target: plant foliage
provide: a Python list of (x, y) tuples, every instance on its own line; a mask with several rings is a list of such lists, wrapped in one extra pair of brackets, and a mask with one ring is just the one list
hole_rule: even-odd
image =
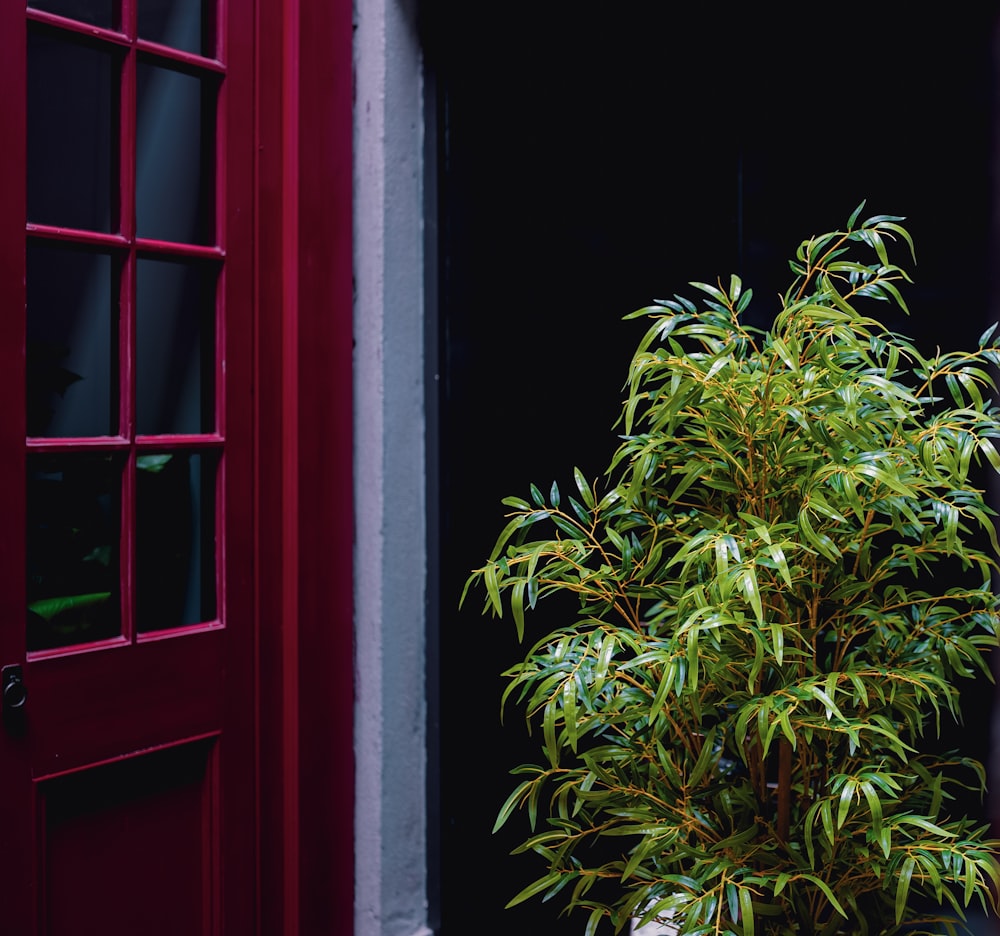
[(992, 513), (975, 478), (980, 464), (1000, 470), (1000, 414), (990, 398), (1000, 345), (990, 329), (973, 351), (927, 355), (859, 310), (868, 299), (906, 308), (898, 288), (909, 276), (888, 254), (914, 245), (899, 217), (878, 215), (858, 224), (860, 206), (844, 229), (804, 241), (790, 266), (795, 278), (767, 332), (742, 323), (751, 295), (734, 275), (727, 286), (691, 283), (702, 295), (700, 305), (680, 296), (634, 313), (651, 321), (630, 366), (621, 425), (624, 435), (601, 487), (574, 470), (574, 490), (505, 498), (510, 517), (488, 560), (468, 581), (485, 589), (486, 609), (498, 618), (508, 611), (523, 641), (526, 611), (556, 592), (576, 595), (579, 611), (533, 642), (523, 662), (509, 670), (504, 702), (516, 701), (541, 736), (542, 762), (515, 768), (520, 780), (499, 814), (498, 827), (524, 807), (533, 832), (517, 850), (543, 855), (547, 872), (510, 901), (553, 896), (588, 912), (587, 936), (608, 916), (620, 932), (631, 918), (671, 920), (681, 934), (878, 934), (952, 931), (973, 899), (993, 910), (999, 872), (984, 830), (951, 809), (958, 788), (985, 789), (984, 767), (967, 757), (929, 753), (925, 737), (959, 714), (958, 680), (990, 677), (983, 653), (997, 642), (998, 604), (990, 584), (999, 552)]

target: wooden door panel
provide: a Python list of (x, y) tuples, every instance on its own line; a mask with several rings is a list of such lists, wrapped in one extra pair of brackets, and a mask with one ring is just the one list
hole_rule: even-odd
[[(0, 155), (0, 416), (0, 507), (7, 531), (0, 541), (0, 666), (21, 666), (28, 701), (0, 730), (0, 932), (3, 936), (253, 934), (256, 916), (255, 611), (254, 603), (253, 224), (254, 104), (252, 0), (115, 1), (93, 29), (83, 19), (95, 6), (75, 0), (29, 0), (28, 4), (0, 3), (0, 117), (9, 141)], [(88, 121), (102, 153), (93, 182), (85, 163), (56, 142)], [(30, 344), (52, 349), (56, 377), (28, 404), (34, 381)], [(196, 42), (144, 17), (155, 11), (199, 26)], [(72, 195), (101, 202), (97, 213), (62, 214)], [(170, 158), (170, 141), (184, 142), (185, 161)], [(50, 422), (49, 404), (70, 409)], [(72, 344), (75, 356), (58, 358), (60, 347)]]
[[(21, 665), (29, 694), (20, 730), (0, 730), (0, 931), (3, 935), (207, 933), (237, 936), (320, 929), (347, 934), (352, 926), (351, 741), (351, 460), (351, 201), (352, 7), (343, 0), (14, 0), (0, 3), (0, 298), (0, 501), (0, 666)], [(100, 548), (112, 554), (114, 569), (94, 580), (78, 574), (29, 581), (27, 555), (53, 557), (45, 536), (26, 549), (28, 468), (92, 457), (110, 459), (120, 474), (121, 513), (76, 560)], [(214, 510), (201, 516), (204, 539), (216, 542), (216, 566), (196, 561), (202, 583), (185, 598), (147, 615), (140, 590), (157, 606), (178, 579), (147, 563), (145, 542), (184, 543), (161, 530), (162, 484), (144, 485), (137, 475), (140, 458), (195, 452), (216, 469)], [(57, 382), (27, 410), (25, 346), (47, 330), (50, 344), (69, 344), (83, 322), (102, 352), (89, 358), (81, 345), (57, 364), (82, 377), (64, 398)], [(27, 638), (25, 606), (80, 593), (107, 593), (103, 616), (88, 611)], [(161, 749), (175, 751), (170, 783), (130, 797), (120, 778)], [(151, 216), (161, 194), (168, 208), (177, 207), (195, 170), (201, 173), (193, 228)], [(158, 136), (148, 99), (176, 88), (170, 131)], [(200, 315), (154, 305), (167, 282), (194, 299)], [(187, 380), (163, 382), (158, 368), (187, 347)], [(182, 161), (165, 160), (161, 141), (181, 138), (198, 123)], [(61, 170), (38, 172), (49, 154), (62, 157)], [(182, 38), (168, 21), (193, 12)], [(200, 397), (200, 406), (160, 409), (158, 405)], [(31, 511), (50, 495), (37, 484), (31, 491)], [(70, 211), (66, 188), (90, 195)], [(49, 115), (41, 122), (27, 116), (31, 99)], [(82, 123), (95, 130), (79, 144)]]
[(46, 775), (172, 742), (176, 737), (189, 737), (217, 730), (224, 720), (224, 681), (218, 677), (224, 668), (227, 635), (222, 628), (198, 634), (171, 637), (140, 644), (89, 651), (32, 662), (25, 673), (29, 698), (25, 708), (25, 732), (35, 776)]
[(98, 922), (102, 931), (161, 936), (209, 934), (218, 911), (214, 881), (218, 873), (218, 737), (194, 739), (163, 749), (35, 780), (36, 823), (40, 837), (38, 877), (40, 884), (38, 931), (53, 936), (76, 936)]

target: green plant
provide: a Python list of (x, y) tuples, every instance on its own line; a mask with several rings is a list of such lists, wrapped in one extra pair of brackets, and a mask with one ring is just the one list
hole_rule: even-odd
[(543, 762), (515, 768), (521, 779), (499, 814), (497, 827), (526, 807), (533, 833), (517, 850), (543, 855), (548, 870), (510, 903), (541, 895), (589, 911), (588, 935), (608, 916), (619, 932), (631, 917), (669, 919), (683, 934), (873, 934), (953, 930), (974, 898), (994, 912), (999, 870), (984, 830), (950, 808), (958, 788), (985, 790), (984, 767), (967, 757), (931, 753), (923, 735), (940, 731), (942, 716), (959, 718), (959, 678), (990, 676), (983, 653), (997, 642), (998, 604), (990, 585), (999, 549), (991, 512), (974, 478), (980, 461), (1000, 471), (1000, 414), (989, 398), (1000, 345), (990, 329), (974, 351), (924, 355), (910, 342), (857, 310), (865, 299), (907, 308), (897, 286), (909, 276), (888, 257), (888, 247), (913, 244), (899, 217), (877, 216), (858, 224), (859, 206), (844, 229), (804, 241), (791, 265), (795, 278), (769, 331), (741, 323), (751, 295), (734, 275), (728, 287), (692, 283), (704, 296), (700, 306), (680, 296), (632, 314), (652, 319), (630, 366), (619, 446), (601, 488), (574, 469), (574, 495), (531, 487), (530, 499), (505, 498), (512, 511), (489, 559), (467, 582), (485, 587), (486, 610), (499, 617), (507, 607), (523, 641), (526, 610), (555, 593), (575, 595), (574, 607), (510, 671), (503, 704), (515, 699), (542, 736)]

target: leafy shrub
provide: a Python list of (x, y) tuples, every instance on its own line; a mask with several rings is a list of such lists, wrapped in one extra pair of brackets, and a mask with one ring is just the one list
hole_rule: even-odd
[(858, 224), (859, 206), (844, 229), (803, 241), (791, 266), (795, 278), (767, 332), (741, 322), (752, 295), (734, 275), (727, 286), (692, 283), (703, 295), (700, 304), (678, 297), (635, 312), (651, 323), (631, 363), (621, 424), (624, 435), (601, 487), (574, 470), (574, 494), (531, 487), (530, 500), (508, 497), (509, 519), (489, 559), (468, 581), (484, 588), (489, 613), (509, 612), (523, 641), (526, 611), (555, 592), (576, 594), (579, 612), (533, 642), (523, 662), (509, 671), (504, 703), (515, 700), (541, 735), (543, 762), (515, 768), (520, 781), (498, 815), (497, 827), (525, 807), (533, 832), (518, 850), (543, 855), (547, 872), (510, 902), (543, 895), (589, 912), (587, 936), (608, 916), (620, 932), (631, 918), (671, 920), (681, 934), (879, 934), (952, 930), (973, 898), (992, 908), (999, 871), (985, 830), (950, 809), (958, 788), (985, 789), (984, 767), (967, 757), (929, 753), (925, 735), (940, 731), (942, 716), (959, 718), (958, 680), (990, 677), (983, 653), (997, 642), (998, 603), (991, 586), (999, 551), (992, 513), (975, 478), (980, 464), (1000, 470), (1000, 414), (990, 398), (1000, 344), (988, 330), (975, 350), (924, 356), (913, 343), (857, 310), (867, 300), (906, 308), (898, 286), (909, 277), (888, 253), (912, 242), (899, 217), (877, 216)]

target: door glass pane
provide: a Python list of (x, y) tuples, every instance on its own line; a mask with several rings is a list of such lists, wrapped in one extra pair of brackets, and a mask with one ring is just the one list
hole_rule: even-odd
[(29, 241), (27, 252), (27, 427), (28, 436), (105, 436), (115, 433), (117, 396), (112, 388), (116, 385), (117, 361), (116, 345), (117, 297), (110, 255), (79, 249), (72, 249)]
[(112, 158), (112, 122), (116, 113), (114, 85), (117, 72), (110, 53), (54, 37), (36, 30), (28, 31), (27, 209), (29, 222), (108, 232), (111, 228), (111, 196), (115, 162)]
[(195, 54), (208, 55), (204, 13), (202, 0), (140, 0), (138, 8), (138, 38), (151, 41)]
[(27, 466), (27, 643), (30, 651), (109, 638), (120, 634), (119, 563), (120, 522), (120, 469), (110, 455), (29, 455)]
[(29, 0), (27, 6), (104, 28), (113, 29), (118, 25), (113, 0)]
[(185, 243), (206, 243), (211, 237), (212, 164), (210, 159), (214, 117), (211, 107), (207, 106), (203, 79), (140, 61), (137, 72), (136, 211), (137, 233), (139, 237)]
[(136, 335), (137, 339), (137, 426), (139, 434), (194, 434), (214, 431), (214, 358), (215, 272), (203, 263), (140, 259), (137, 265)]
[(141, 633), (212, 621), (216, 616), (215, 559), (215, 459), (208, 454), (176, 452), (157, 454), (140, 454), (137, 458), (136, 546), (137, 550), (137, 628)]

